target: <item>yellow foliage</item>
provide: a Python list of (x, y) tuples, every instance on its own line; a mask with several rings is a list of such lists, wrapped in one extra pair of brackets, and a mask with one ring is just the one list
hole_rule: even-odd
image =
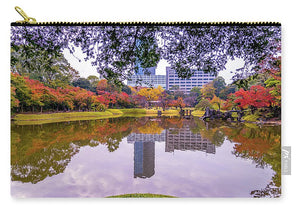
[(214, 96), (210, 102), (216, 109), (217, 107), (217, 111), (219, 109), (222, 109), (226, 102), (226, 101), (223, 100), (218, 97), (217, 98), (214, 94)]
[(157, 101), (159, 97), (164, 90), (161, 86), (158, 86), (158, 88), (143, 88), (138, 91), (137, 94), (143, 96), (148, 100), (146, 101)]
[(216, 89), (213, 87), (213, 83), (211, 82), (209, 82), (200, 89), (202, 96), (206, 99), (212, 99), (214, 95)]
[(129, 87), (131, 90), (132, 94), (136, 94), (137, 93), (137, 89), (135, 87), (129, 86)]

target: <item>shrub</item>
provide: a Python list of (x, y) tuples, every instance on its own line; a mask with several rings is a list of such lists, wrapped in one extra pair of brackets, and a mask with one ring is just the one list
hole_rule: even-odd
[(195, 107), (197, 109), (201, 110), (205, 110), (206, 108), (207, 107), (212, 108), (212, 106), (210, 102), (208, 102), (210, 101), (206, 99), (202, 99)]

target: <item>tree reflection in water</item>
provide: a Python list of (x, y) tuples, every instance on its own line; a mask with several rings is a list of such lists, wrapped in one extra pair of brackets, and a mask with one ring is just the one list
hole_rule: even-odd
[(131, 132), (131, 124), (133, 124), (131, 119), (124, 120), (120, 119), (113, 119), (115, 120), (105, 119), (107, 120), (88, 121), (57, 123), (40, 125), (18, 126), (12, 126), (11, 131), (11, 175), (12, 181), (18, 181), (36, 183), (46, 178), (63, 172), (73, 156), (79, 151), (80, 147), (87, 146), (93, 147), (102, 144), (106, 145), (108, 150), (111, 152), (115, 151), (119, 146), (120, 141)]
[(239, 157), (252, 160), (256, 165), (256, 167), (264, 168), (265, 167), (270, 167), (275, 173), (272, 178), (272, 180), (264, 189), (251, 191), (251, 195), (254, 197), (279, 197), (281, 194), (281, 126), (264, 126), (260, 127), (256, 125), (252, 124), (248, 124), (234, 128), (223, 128), (223, 130), (228, 139), (235, 143), (234, 148), (233, 154), (237, 157)]
[[(36, 183), (54, 175), (64, 172), (72, 157), (79, 152), (80, 148), (86, 146), (94, 147), (100, 144), (105, 145), (110, 152), (117, 150), (122, 139), (132, 133), (137, 134), (152, 135), (154, 134), (161, 135), (165, 129), (166, 140), (169, 134), (171, 138), (182, 133), (188, 133), (191, 137), (196, 139), (200, 137), (210, 144), (217, 148), (223, 145), (225, 138), (234, 143), (232, 154), (240, 158), (252, 160), (258, 168), (270, 167), (275, 172), (269, 184), (263, 189), (250, 191), (252, 192), (248, 193), (254, 197), (279, 197), (281, 193), (281, 155), (280, 132), (280, 126), (265, 126), (259, 127), (252, 124), (246, 124), (228, 123), (220, 121), (206, 123), (196, 117), (194, 120), (186, 120), (176, 117), (171, 117), (151, 118), (146, 117), (142, 118), (119, 118), (90, 121), (84, 121), (22, 126), (12, 125), (11, 130), (11, 177), (12, 181), (20, 181), (24, 183)], [(201, 146), (198, 148), (191, 139), (188, 145), (183, 145), (183, 149), (196, 149), (208, 152), (208, 147)], [(173, 150), (182, 147), (172, 144), (166, 145), (166, 151)], [(151, 171), (148, 177), (151, 177), (154, 172)], [(135, 172), (138, 172), (137, 164)]]

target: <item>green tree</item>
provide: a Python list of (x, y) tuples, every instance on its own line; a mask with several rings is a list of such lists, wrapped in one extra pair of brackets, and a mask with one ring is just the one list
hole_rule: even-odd
[(229, 84), (231, 85), (228, 85), (223, 89), (220, 91), (219, 96), (221, 99), (226, 100), (227, 100), (229, 94), (234, 94), (237, 90), (237, 86), (233, 84)]
[(220, 76), (216, 77), (213, 81), (213, 86), (216, 90), (215, 89), (215, 94), (218, 98), (220, 94), (221, 89), (222, 90), (225, 89), (226, 85), (225, 80), (223, 77)]
[(201, 95), (202, 97), (201, 92), (201, 87), (194, 87), (191, 89), (191, 93), (195, 96), (196, 96), (196, 100), (197, 104), (201, 99)]
[(212, 100), (209, 102), (212, 104), (212, 108), (213, 106), (216, 110), (220, 110), (222, 106), (223, 107), (225, 103), (226, 102), (218, 97), (214, 96)]
[(32, 79), (38, 80), (43, 83), (47, 86), (54, 88), (59, 87), (64, 87), (69, 84), (70, 84), (73, 79), (78, 77), (78, 71), (71, 67), (67, 60), (65, 58), (62, 53), (50, 52), (44, 49), (40, 49), (36, 46), (12, 45), (11, 50), (11, 72), (17, 73), (21, 75), (25, 75)]
[(234, 76), (235, 80), (244, 78), (252, 70), (252, 66), (257, 64), (266, 56), (270, 55), (275, 56), (280, 54), (281, 26), (278, 24), (264, 26), (260, 25), (245, 25), (241, 26), (240, 23), (229, 25), (169, 25), (165, 26), (159, 25), (134, 25), (74, 26), (12, 26), (11, 31), (11, 44), (17, 46), (23, 45), (28, 46), (32, 46), (34, 50), (46, 50), (50, 55), (60, 53), (67, 48), (73, 54), (75, 47), (80, 47), (82, 51), (87, 55), (86, 59), (91, 59), (93, 65), (97, 67), (98, 72), (106, 78), (118, 82), (128, 79), (131, 75), (135, 74), (137, 61), (143, 68), (156, 66), (160, 59), (165, 59), (181, 78), (190, 78), (193, 74), (192, 68), (215, 74), (224, 69), (226, 64), (229, 59), (241, 58), (245, 61), (244, 67), (236, 72)]
[(73, 81), (72, 84), (74, 87), (79, 87), (85, 89), (90, 90), (91, 86), (91, 84), (89, 80), (85, 78), (81, 77), (82, 78), (78, 78), (78, 79)]
[(212, 106), (210, 102), (208, 102), (210, 101), (206, 99), (202, 99), (195, 107), (197, 109), (201, 110), (205, 110), (207, 107), (212, 108)]
[(96, 92), (97, 85), (100, 79), (98, 79), (100, 78), (94, 75), (91, 75), (87, 77), (87, 79), (90, 83), (90, 89), (91, 91)]
[[(19, 102), (19, 106), (22, 113), (28, 105), (29, 107), (32, 103), (31, 97), (31, 93), (30, 89), (26, 83), (25, 79), (21, 76), (13, 73), (11, 73), (11, 87), (12, 87), (14, 91), (12, 94), (13, 97), (12, 100), (18, 100)], [(12, 105), (11, 107), (18, 107), (13, 105)]]
[(125, 85), (123, 85), (121, 89), (121, 91), (127, 93), (128, 95), (132, 94), (131, 88), (129, 86)]
[(214, 97), (216, 89), (213, 87), (213, 83), (211, 82), (209, 83), (208, 83), (202, 87), (200, 91), (201, 91), (202, 97), (206, 99), (212, 99)]

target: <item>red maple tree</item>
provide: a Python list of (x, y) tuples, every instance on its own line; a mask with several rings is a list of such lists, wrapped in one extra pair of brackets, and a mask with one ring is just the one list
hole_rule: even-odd
[(245, 108), (249, 107), (252, 108), (256, 108), (269, 107), (274, 102), (274, 98), (269, 92), (270, 89), (265, 88), (262, 86), (258, 85), (250, 87), (250, 90), (246, 91), (243, 89), (241, 89), (234, 94), (237, 98), (234, 102), (241, 108)]

